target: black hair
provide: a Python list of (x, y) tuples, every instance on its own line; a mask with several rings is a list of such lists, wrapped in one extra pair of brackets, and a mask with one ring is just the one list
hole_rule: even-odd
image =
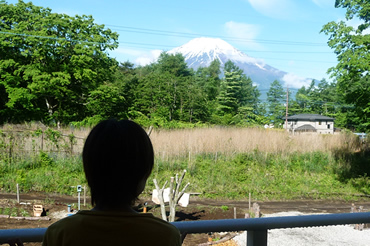
[(149, 137), (143, 129), (137, 123), (127, 120), (123, 120), (119, 121), (113, 119), (103, 121), (96, 125), (91, 131), (86, 140), (83, 150), (83, 164), (86, 178), (91, 191), (91, 201), (92, 205), (98, 205), (112, 208), (124, 205), (131, 205), (137, 198), (141, 190), (139, 190), (141, 181), (146, 180), (150, 174), (152, 170), (154, 162), (154, 154), (152, 144)]

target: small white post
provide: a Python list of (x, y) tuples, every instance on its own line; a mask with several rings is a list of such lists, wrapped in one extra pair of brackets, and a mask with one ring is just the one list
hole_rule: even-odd
[(17, 192), (17, 203), (20, 203), (19, 192), (19, 185), (17, 182), (16, 186)]
[(78, 210), (80, 210), (80, 194), (82, 190), (82, 186), (80, 185), (77, 186), (78, 198)]
[(86, 185), (84, 185), (84, 207), (86, 207)]
[(80, 210), (80, 192), (78, 192), (78, 210)]

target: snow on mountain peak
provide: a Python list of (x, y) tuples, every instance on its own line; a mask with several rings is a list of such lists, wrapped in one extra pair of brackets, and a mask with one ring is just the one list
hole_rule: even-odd
[[(257, 65), (263, 68), (264, 64), (256, 59), (249, 56), (238, 50), (231, 45), (225, 41), (219, 38), (215, 38), (199, 37), (201, 38), (196, 38), (181, 46), (173, 49), (167, 53), (172, 54), (180, 53), (184, 56), (186, 60), (195, 60), (203, 66), (208, 66), (213, 60), (217, 59), (221, 62), (222, 66), (225, 61), (222, 57), (228, 57), (229, 60), (241, 62), (259, 64)], [(190, 67), (193, 65), (189, 63)]]
[(191, 40), (187, 43), (179, 47), (173, 49), (167, 52), (169, 54), (175, 54), (179, 53), (183, 55), (189, 68), (196, 70), (200, 67), (207, 67), (216, 59), (220, 60), (221, 67), (221, 71), (223, 71), (222, 67), (229, 60), (242, 70), (246, 76), (250, 77), (255, 85), (262, 89), (269, 89), (272, 81), (277, 80), (281, 80), (287, 73), (272, 67), (267, 64), (261, 59), (251, 57), (239, 50), (220, 38), (199, 37)]

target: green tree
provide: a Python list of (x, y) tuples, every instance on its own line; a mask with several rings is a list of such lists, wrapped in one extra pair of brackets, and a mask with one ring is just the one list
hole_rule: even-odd
[(315, 85), (315, 81), (312, 81), (310, 85), (306, 88), (307, 87), (303, 86), (299, 89), (298, 90), (295, 97), (297, 103), (300, 108), (300, 110), (296, 110), (300, 113), (312, 113), (312, 98), (310, 97), (314, 89)]
[(346, 8), (346, 20), (358, 19), (362, 22), (358, 27), (351, 26), (344, 21), (335, 22), (331, 22), (325, 25), (321, 31), (330, 36), (328, 44), (334, 51), (337, 56), (338, 63), (336, 66), (329, 69), (329, 73), (337, 80), (339, 91), (347, 103), (355, 105), (356, 119), (358, 123), (358, 130), (370, 130), (370, 123), (368, 119), (370, 118), (370, 105), (369, 101), (370, 95), (370, 77), (369, 70), (370, 66), (369, 62), (370, 58), (370, 34), (367, 34), (370, 24), (370, 5), (368, 1), (362, 0), (336, 0), (335, 5), (336, 8)]
[(127, 61), (120, 64), (117, 69), (114, 76), (114, 86), (118, 87), (120, 94), (125, 98), (121, 105), (121, 110), (123, 109), (127, 110), (124, 112), (121, 111), (122, 114), (127, 115), (128, 118), (135, 118), (130, 114), (135, 112), (135, 97), (137, 94), (139, 83), (139, 78), (138, 71), (139, 69), (134, 67), (134, 64)]
[[(255, 122), (257, 109), (259, 100), (258, 99), (260, 94), (256, 86), (254, 86), (252, 80), (244, 74), (242, 69), (237, 66), (230, 60), (225, 63), (224, 68), (224, 73), (225, 77), (221, 82), (220, 91), (217, 99), (218, 103), (218, 114), (223, 115), (225, 119), (222, 120), (223, 123), (227, 122), (233, 124), (250, 124)], [(225, 121), (226, 117), (228, 119)]]
[(193, 71), (187, 67), (184, 57), (180, 54), (173, 55), (162, 52), (157, 62), (144, 67), (136, 69), (136, 73), (137, 83), (134, 87), (133, 98), (133, 104), (132, 109), (129, 114), (145, 124), (163, 125), (173, 121), (183, 120), (184, 121), (191, 121), (196, 120), (197, 114), (195, 111), (199, 104), (199, 88), (194, 86)]
[(206, 122), (210, 115), (210, 108), (212, 108), (212, 101), (209, 101), (206, 93), (203, 88), (198, 86), (196, 79), (196, 77), (189, 77), (185, 82), (185, 88), (184, 95), (182, 105), (183, 112), (180, 112), (180, 120), (192, 123), (195, 122)]
[(161, 125), (162, 123), (170, 120), (170, 107), (173, 103), (172, 101), (173, 97), (167, 92), (167, 85), (166, 81), (168, 81), (167, 76), (163, 74), (152, 72), (148, 74), (139, 78), (138, 85), (136, 89), (133, 110), (130, 114), (135, 118), (145, 118), (151, 121), (155, 124)]
[(178, 53), (174, 55), (166, 53), (167, 52), (162, 52), (159, 57), (157, 63), (157, 68), (159, 72), (164, 73), (168, 73), (173, 75), (176, 77), (184, 77), (191, 76), (192, 72), (188, 67), (182, 54)]
[(241, 88), (240, 81), (240, 74), (236, 71), (224, 71), (225, 77), (222, 81), (221, 84), (220, 93), (218, 97), (219, 109), (219, 111), (223, 114), (236, 114), (238, 107), (238, 99), (237, 97), (239, 92)]
[[(96, 90), (90, 92), (87, 101), (86, 106), (89, 113), (97, 122), (90, 122), (95, 124), (99, 121), (104, 119), (113, 118), (128, 118), (127, 114), (128, 110), (126, 107), (127, 106), (123, 92), (123, 90), (115, 84), (109, 83), (100, 85)], [(86, 121), (90, 121), (87, 118)]]
[(51, 9), (35, 6), (31, 2), (25, 3), (20, 0), (16, 5), (1, 3), (0, 8), (0, 94), (7, 99), (1, 101), (2, 120), (8, 121), (39, 120), (60, 122), (65, 123), (72, 121), (85, 119), (86, 115), (86, 105), (89, 94), (107, 81), (111, 81), (117, 62), (108, 56), (107, 51), (117, 47), (118, 35), (102, 25), (97, 25), (91, 16), (79, 16), (71, 17), (65, 14), (52, 13)]
[(335, 106), (338, 102), (337, 92), (337, 88), (335, 83), (330, 83), (328, 82), (324, 79), (322, 79), (312, 93), (312, 99), (315, 103), (316, 101), (315, 108), (315, 113), (317, 113), (325, 115), (334, 115), (335, 113)]
[(209, 101), (215, 101), (219, 92), (220, 82), (220, 77), (221, 71), (220, 66), (220, 62), (218, 59), (214, 59), (216, 60), (212, 61), (209, 67), (199, 67), (195, 75), (198, 86), (201, 87), (206, 94)]
[(285, 116), (286, 106), (283, 104), (286, 103), (286, 93), (283, 88), (281, 84), (278, 80), (274, 80), (271, 84), (268, 92), (267, 93), (267, 99), (269, 111), (270, 119), (276, 124), (281, 123), (282, 121), (282, 117)]
[(181, 117), (184, 112), (185, 103), (187, 99), (186, 94), (191, 92), (187, 91), (187, 82), (192, 80), (188, 79), (193, 76), (193, 71), (187, 67), (187, 63), (185, 62), (185, 58), (180, 54), (176, 54), (174, 55), (162, 52), (155, 67), (156, 68), (156, 72), (162, 76), (162, 83), (169, 99), (167, 105), (169, 110), (168, 121), (177, 120)]

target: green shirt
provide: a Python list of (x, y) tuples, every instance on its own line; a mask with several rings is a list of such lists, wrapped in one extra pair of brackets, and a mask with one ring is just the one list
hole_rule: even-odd
[(177, 246), (181, 245), (180, 233), (176, 227), (167, 222), (155, 217), (149, 213), (135, 213), (95, 211), (79, 211), (77, 214), (64, 218), (53, 224), (48, 228), (44, 236), (43, 242), (43, 246), (80, 246), (84, 245), (88, 246), (99, 245), (134, 245), (143, 246), (147, 245), (170, 246)]

